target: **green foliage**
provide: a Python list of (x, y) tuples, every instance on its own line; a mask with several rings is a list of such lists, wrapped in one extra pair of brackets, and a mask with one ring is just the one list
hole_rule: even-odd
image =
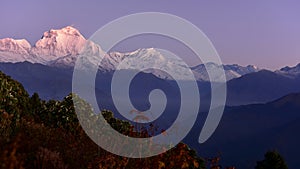
[(0, 113), (5, 111), (14, 116), (13, 118), (15, 121), (20, 119), (21, 113), (28, 113), (29, 111), (29, 96), (22, 85), (18, 82), (12, 79), (1, 72), (0, 73)]
[(288, 167), (283, 158), (277, 151), (268, 151), (265, 155), (265, 159), (261, 161), (258, 161), (256, 166), (255, 169), (288, 169)]
[(42, 110), (43, 106), (45, 103), (46, 102), (42, 101), (37, 93), (34, 93), (31, 97), (29, 101), (30, 103), (31, 108), (31, 112), (34, 116), (36, 115)]
[(122, 120), (121, 120), (114, 118), (113, 112), (112, 112), (108, 110), (103, 110), (101, 113), (106, 121), (110, 124), (112, 128), (113, 128), (119, 132), (125, 135), (130, 135), (130, 134), (132, 131), (133, 127), (129, 122)]
[(50, 101), (43, 103), (42, 101), (40, 104), (36, 103), (35, 104), (39, 106), (38, 110), (41, 110), (34, 113), (37, 115), (35, 117), (36, 120), (46, 125), (46, 126), (55, 127), (55, 128), (60, 127), (71, 130), (75, 127), (78, 126), (78, 122), (72, 100), (72, 95), (70, 94), (64, 98), (63, 101), (49, 100)]

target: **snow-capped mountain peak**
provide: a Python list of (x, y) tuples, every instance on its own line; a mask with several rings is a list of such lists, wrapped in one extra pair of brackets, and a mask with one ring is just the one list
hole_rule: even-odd
[(239, 74), (240, 75), (244, 75), (250, 73), (259, 71), (260, 69), (253, 65), (241, 66), (237, 64), (233, 64), (229, 65), (224, 65), (225, 72), (227, 70), (231, 70)]
[(126, 53), (125, 54), (126, 56), (131, 57), (139, 57), (141, 59), (146, 60), (144, 61), (148, 60), (152, 60), (152, 58), (156, 58), (158, 60), (155, 60), (161, 62), (165, 60), (165, 57), (157, 50), (153, 48), (140, 48), (142, 49), (138, 49), (132, 52)]
[(30, 43), (27, 40), (23, 39), (18, 39), (18, 40), (10, 38), (6, 38), (4, 39), (0, 39), (0, 51), (7, 52), (21, 53), (28, 54), (29, 51), (31, 47)]
[(277, 73), (293, 78), (299, 76), (300, 74), (300, 63), (296, 65), (297, 66), (291, 67), (287, 66), (283, 68), (279, 69), (281, 70), (274, 71)]
[(29, 58), (31, 46), (29, 42), (28, 41), (24, 39), (20, 39), (16, 40), (11, 38), (6, 38), (4, 39), (0, 39), (0, 61), (3, 62), (11, 62), (13, 63), (18, 62), (22, 62), (28, 60)]
[(289, 72), (300, 73), (300, 63), (296, 65), (297, 66), (291, 67), (287, 66), (283, 68), (280, 69), (280, 71)]
[(197, 79), (201, 79), (204, 81), (210, 81), (206, 68), (214, 70), (213, 69), (218, 67), (219, 68), (222, 66), (224, 66), (223, 67), (227, 81), (233, 79), (233, 78), (237, 78), (243, 75), (250, 73), (256, 72), (260, 70), (260, 69), (255, 66), (251, 65), (245, 66), (241, 66), (237, 64), (228, 65), (219, 65), (215, 63), (210, 62), (205, 64), (201, 64), (194, 67), (192, 67), (192, 69)]
[[(52, 29), (43, 33), (43, 35), (41, 39), (37, 41), (33, 47), (24, 39), (16, 40), (8, 38), (0, 40), (0, 62), (13, 62), (11, 63), (28, 61), (34, 63), (41, 63), (47, 65), (51, 64), (57, 60), (60, 59), (68, 60), (68, 62), (63, 63), (66, 64), (70, 62), (74, 63), (74, 57), (80, 54), (81, 50), (88, 44), (87, 41), (81, 34), (78, 30), (70, 26), (68, 26), (61, 29)], [(67, 58), (71, 56), (73, 58)]]
[[(0, 40), (0, 62), (13, 62), (11, 63), (28, 61), (34, 63), (40, 63), (46, 65), (60, 67), (73, 67), (78, 57), (83, 55), (92, 56), (85, 58), (84, 62), (96, 65), (100, 56), (103, 52), (100, 46), (91, 41), (85, 39), (77, 29), (71, 26), (68, 26), (61, 29), (52, 29), (43, 33), (42, 38), (37, 41), (33, 47), (24, 39), (16, 40), (8, 38)], [(163, 51), (153, 48), (143, 48), (130, 52), (123, 53), (117, 52), (112, 52), (104, 55), (104, 57), (99, 67), (99, 71), (107, 72), (114, 71), (121, 62), (130, 59), (138, 60), (138, 62), (132, 63), (128, 63), (128, 69), (142, 69), (147, 73), (151, 73), (156, 76), (163, 79), (169, 79), (170, 77), (167, 72), (171, 72), (172, 75), (176, 74), (177, 77), (182, 80), (190, 80), (187, 75), (186, 71), (188, 67), (184, 62), (177, 58), (170, 57)], [(245, 67), (234, 64), (235, 65), (218, 65), (214, 63), (205, 63), (206, 67), (202, 64), (191, 68), (192, 71), (197, 80), (206, 81), (210, 80), (207, 73), (206, 68), (211, 69), (223, 67), (224, 68), (227, 80), (241, 76), (245, 74), (258, 71), (259, 69), (251, 65)], [(150, 65), (155, 65), (155, 69), (150, 69), (144, 70)]]
[(86, 42), (86, 39), (82, 36), (78, 30), (70, 26), (66, 27), (58, 30), (52, 29), (44, 33), (41, 39), (37, 41), (33, 48), (32, 46), (31, 53), (32, 55), (39, 56), (43, 58), (43, 60), (48, 61), (52, 61), (65, 56), (73, 56), (78, 55), (84, 46)]

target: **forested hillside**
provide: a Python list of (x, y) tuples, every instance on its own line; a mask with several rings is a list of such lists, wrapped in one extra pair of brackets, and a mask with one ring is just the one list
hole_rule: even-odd
[[(67, 96), (61, 101), (52, 100), (46, 101), (40, 99), (36, 93), (30, 97), (21, 84), (0, 72), (0, 82), (1, 86), (0, 91), (0, 146), (0, 168), (7, 169), (22, 168), (26, 168), (30, 169), (34, 168), (38, 169), (93, 168), (151, 168), (205, 168), (205, 164), (203, 159), (196, 156), (196, 152), (192, 150), (185, 144), (181, 143), (171, 150), (158, 156), (144, 159), (134, 159), (121, 157), (110, 153), (97, 146), (85, 133), (78, 122), (73, 105), (71, 94)], [(113, 117), (113, 113), (105, 110), (101, 113), (112, 127), (123, 134), (135, 137), (148, 137), (150, 132), (146, 131), (141, 131), (137, 132), (133, 126), (128, 122), (119, 120)], [(88, 111), (89, 107), (83, 100), (82, 103)]]

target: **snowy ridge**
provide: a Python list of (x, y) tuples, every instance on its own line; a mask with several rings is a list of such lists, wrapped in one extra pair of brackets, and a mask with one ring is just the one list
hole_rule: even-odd
[[(211, 70), (215, 69), (216, 68), (220, 68), (223, 66), (226, 78), (227, 81), (232, 79), (237, 78), (249, 73), (258, 72), (260, 69), (255, 66), (251, 65), (249, 65), (245, 67), (235, 64), (231, 65), (219, 65), (215, 63), (213, 63), (209, 62), (211, 63), (201, 64), (191, 68), (196, 78), (196, 79), (200, 79), (204, 81), (209, 81), (209, 78), (206, 68)], [(205, 66), (206, 64), (206, 67)]]
[(59, 30), (55, 30), (51, 29), (50, 31), (44, 33), (42, 38), (36, 42), (35, 46), (31, 48), (31, 54), (35, 56), (39, 56), (43, 58), (43, 60), (48, 61), (54, 60), (64, 56), (74, 56), (79, 54), (86, 42), (86, 39), (81, 35), (79, 31), (72, 27), (68, 26)]
[(27, 61), (34, 63), (48, 64), (59, 58), (69, 56), (75, 56), (79, 54), (83, 47), (88, 41), (82, 36), (78, 30), (68, 25), (67, 27), (57, 30), (52, 29), (44, 33), (41, 39), (37, 41), (35, 45), (33, 46), (30, 45), (29, 42), (23, 39), (19, 40), (15, 40), (10, 38), (0, 39), (0, 62), (13, 62), (11, 63)]
[(0, 39), (0, 57), (1, 55), (0, 61), (3, 62), (11, 62), (13, 63), (27, 61), (25, 60), (30, 60), (29, 55), (31, 47), (31, 46), (28, 41), (27, 41), (24, 39), (17, 40), (9, 38), (4, 38), (6, 39)]
[[(96, 65), (99, 55), (103, 52), (100, 46), (90, 41), (85, 39), (79, 31), (71, 26), (68, 26), (61, 29), (52, 29), (44, 33), (41, 39), (37, 41), (35, 45), (31, 46), (25, 39), (17, 40), (8, 38), (4, 39), (0, 39), (0, 62), (10, 62), (14, 63), (27, 61), (33, 63), (39, 63), (55, 67), (74, 67), (76, 61), (81, 55), (94, 56), (85, 58), (84, 62)], [(154, 64), (156, 67), (163, 68), (169, 72), (173, 72), (179, 75), (179, 80), (191, 80), (186, 78), (187, 76), (185, 71), (187, 67), (177, 59), (171, 58), (167, 58), (154, 48), (147, 48), (125, 53), (113, 52), (105, 54), (100, 67), (99, 68), (100, 71), (105, 72), (114, 71), (120, 63), (126, 58), (138, 58), (141, 62)], [(243, 67), (238, 65), (218, 65), (214, 63), (207, 63), (206, 66), (210, 69), (223, 67), (224, 68), (227, 80), (239, 77), (248, 73), (257, 72), (259, 69), (254, 66)], [(203, 63), (199, 65), (191, 68), (197, 81), (209, 81), (209, 77)], [(172, 79), (166, 72), (152, 69), (148, 69), (143, 72), (150, 73), (162, 79)], [(143, 64), (141, 63), (135, 66), (139, 68), (143, 69)], [(179, 65), (175, 70), (174, 64)]]
[(291, 67), (287, 66), (279, 70), (275, 71), (276, 73), (292, 78), (298, 77), (300, 74), (300, 62), (299, 64), (293, 67)]

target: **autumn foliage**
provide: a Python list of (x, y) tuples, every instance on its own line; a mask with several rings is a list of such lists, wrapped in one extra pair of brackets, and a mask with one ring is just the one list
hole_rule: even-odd
[[(154, 157), (137, 159), (121, 157), (106, 151), (96, 145), (86, 134), (79, 123), (75, 112), (71, 94), (67, 96), (61, 101), (52, 100), (46, 101), (39, 98), (38, 94), (34, 94), (30, 97), (21, 84), (0, 72), (0, 136), (0, 168), (7, 169), (54, 169), (76, 169), (87, 168), (91, 169), (110, 168), (115, 169), (122, 168), (150, 168), (164, 169), (173, 168), (205, 168), (204, 160), (196, 155), (195, 151), (191, 150), (186, 144), (180, 143), (172, 149), (164, 153)], [(113, 128), (122, 134), (134, 137), (144, 137), (151, 136), (149, 129), (138, 130), (128, 122), (114, 118), (113, 113), (109, 111), (105, 110), (100, 113)]]

